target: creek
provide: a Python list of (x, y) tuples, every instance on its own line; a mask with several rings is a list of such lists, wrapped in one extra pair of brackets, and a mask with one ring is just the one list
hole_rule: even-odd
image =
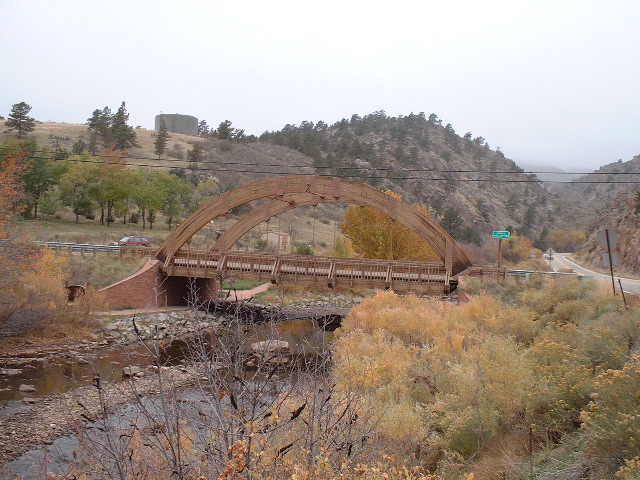
[[(42, 354), (38, 356), (0, 360), (0, 368), (4, 374), (0, 376), (0, 422), (12, 423), (17, 416), (23, 418), (25, 414), (30, 415), (30, 398), (37, 402), (44, 401), (57, 395), (92, 385), (97, 373), (104, 382), (118, 383), (123, 381), (123, 369), (132, 366), (141, 367), (142, 371), (154, 363), (153, 355), (139, 342), (126, 345), (98, 348), (86, 346), (62, 352)], [(295, 319), (236, 326), (242, 335), (243, 348), (249, 350), (253, 343), (271, 339), (288, 341), (293, 357), (308, 358), (323, 350), (332, 339), (333, 334), (319, 328), (317, 319)], [(74, 434), (61, 435), (44, 445), (35, 445), (23, 454), (0, 466), (0, 477), (5, 478), (37, 478), (45, 464), (48, 471), (62, 474), (78, 443), (78, 437)], [(189, 365), (193, 344), (201, 345), (206, 344), (206, 336), (183, 335), (170, 341), (163, 350), (161, 359), (162, 365), (173, 366)], [(186, 388), (182, 394), (186, 396), (201, 395), (199, 391)], [(38, 428), (34, 425), (18, 423), (18, 429)], [(34, 391), (20, 391), (20, 385), (32, 386)], [(125, 404), (120, 410), (120, 415), (132, 406)], [(17, 447), (23, 442), (16, 439), (13, 444)]]
[[(145, 347), (139, 344), (134, 344), (123, 347), (94, 349), (87, 351), (71, 351), (43, 356), (38, 356), (0, 360), (0, 370), (5, 374), (0, 376), (0, 417), (20, 406), (24, 397), (39, 398), (66, 392), (82, 386), (91, 384), (97, 373), (103, 381), (118, 382), (123, 381), (123, 368), (132, 365), (144, 368), (154, 363), (153, 357)], [(330, 331), (318, 336), (319, 329), (315, 321), (307, 319), (296, 319), (267, 323), (254, 324), (247, 329), (244, 342), (247, 348), (253, 343), (273, 338), (289, 342), (293, 354), (300, 354), (303, 348), (313, 350), (330, 337)], [(182, 363), (189, 354), (189, 342), (185, 339), (180, 338), (173, 341), (164, 349), (162, 359), (164, 365), (177, 365)], [(20, 391), (20, 385), (32, 386), (34, 391)]]

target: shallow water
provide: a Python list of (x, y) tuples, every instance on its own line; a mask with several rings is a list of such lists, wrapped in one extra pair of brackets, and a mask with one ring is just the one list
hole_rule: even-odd
[[(22, 370), (18, 375), (0, 375), (0, 414), (7, 414), (6, 409), (14, 410), (24, 397), (37, 398), (62, 393), (83, 386), (91, 384), (95, 375), (99, 374), (102, 380), (113, 382), (122, 382), (122, 368), (131, 365), (145, 367), (153, 363), (153, 356), (141, 345), (127, 347), (102, 349), (72, 357), (60, 355), (56, 357), (38, 358), (25, 358), (23, 363), (17, 365), (12, 362), (0, 363), (0, 368)], [(289, 320), (271, 324), (267, 323), (244, 327), (244, 343), (247, 348), (254, 342), (275, 338), (288, 341), (294, 354), (317, 351), (333, 336), (330, 332), (322, 332), (312, 320)], [(188, 340), (176, 340), (168, 347), (162, 357), (163, 363), (174, 365), (182, 363), (189, 354), (190, 349)], [(19, 387), (23, 384), (35, 387), (36, 392), (20, 392)]]
[[(31, 407), (22, 403), (21, 399), (26, 396), (35, 397), (61, 393), (92, 382), (96, 372), (100, 373), (102, 379), (113, 381), (122, 381), (122, 367), (130, 365), (146, 366), (153, 363), (153, 357), (141, 346), (116, 349), (105, 349), (81, 355), (89, 364), (78, 363), (78, 358), (42, 359), (31, 359), (23, 365), (0, 365), (3, 368), (23, 368), (23, 373), (15, 376), (0, 376), (0, 388), (11, 388), (0, 393), (0, 416), (9, 417), (16, 412)], [(242, 328), (244, 346), (249, 348), (251, 343), (274, 338), (289, 342), (294, 355), (316, 354), (325, 348), (334, 334), (323, 331), (311, 320), (290, 320), (271, 324), (260, 324)], [(37, 478), (41, 472), (46, 471), (63, 474), (72, 460), (79, 442), (76, 434), (57, 438), (52, 445), (36, 447), (0, 468), (0, 478)], [(164, 361), (176, 365), (189, 358), (190, 341), (182, 339), (168, 347)], [(197, 404), (197, 414), (201, 414), (206, 407), (202, 390), (185, 390), (180, 397)], [(125, 406), (112, 416), (115, 422), (130, 421), (127, 412), (130, 406)], [(19, 384), (34, 385), (38, 392), (24, 394), (18, 391)]]
[[(61, 393), (91, 383), (95, 374), (99, 374), (104, 380), (120, 382), (122, 378), (122, 367), (129, 365), (138, 365), (145, 366), (152, 363), (152, 357), (141, 347), (137, 346), (120, 349), (104, 349), (81, 355), (82, 361), (77, 357), (62, 357), (32, 358), (24, 359), (25, 363), (17, 365), (15, 363), (5, 364), (0, 363), (0, 368), (13, 369), (20, 369), (21, 373), (14, 375), (0, 375), (0, 406), (11, 400), (20, 400), (25, 397), (41, 397)], [(21, 384), (31, 385), (37, 390), (34, 392), (20, 392), (19, 388)]]

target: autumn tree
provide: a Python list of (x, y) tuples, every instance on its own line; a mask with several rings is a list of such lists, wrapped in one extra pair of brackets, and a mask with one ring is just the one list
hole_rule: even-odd
[[(341, 229), (350, 242), (355, 252), (359, 255), (366, 258), (404, 260), (430, 260), (438, 258), (431, 246), (414, 232), (409, 230), (405, 225), (393, 219), (385, 213), (372, 207), (351, 206), (347, 210)], [(384, 192), (397, 200), (402, 200), (402, 196), (390, 191)], [(428, 211), (423, 207), (412, 207), (428, 217)]]
[(102, 163), (98, 169), (99, 182), (94, 184), (91, 189), (91, 195), (100, 206), (101, 212), (100, 223), (108, 225), (114, 221), (113, 213), (117, 202), (122, 201), (128, 196), (130, 185), (123, 180), (126, 178), (126, 168), (124, 164), (124, 153), (109, 149), (106, 149), (101, 156)]
[(22, 211), (24, 215), (32, 215), (37, 218), (39, 205), (42, 198), (57, 182), (65, 167), (64, 162), (54, 162), (51, 153), (47, 148), (39, 147), (34, 140), (9, 140), (2, 143), (3, 148), (0, 152), (0, 164), (10, 155), (22, 164), (21, 171), (24, 197), (21, 199), (27, 208)]
[(21, 196), (21, 191), (23, 186), (22, 177), (23, 164), (20, 158), (13, 154), (9, 154), (0, 164), (0, 239), (7, 239), (7, 230), (12, 214), (19, 213), (20, 209), (19, 200)]
[(149, 168), (141, 168), (136, 171), (134, 185), (132, 192), (132, 197), (140, 211), (143, 223), (143, 230), (146, 229), (146, 222), (148, 221), (150, 225), (150, 229), (152, 229), (156, 213), (162, 208), (166, 194), (165, 186), (160, 179), (161, 174)]
[(508, 240), (505, 241), (502, 254), (504, 259), (516, 264), (530, 258), (530, 255), (533, 248), (533, 242), (527, 237), (513, 233)]
[(28, 116), (31, 109), (31, 106), (24, 102), (21, 102), (13, 105), (10, 113), (5, 123), (6, 127), (10, 130), (17, 130), (17, 137), (22, 138), (23, 134), (32, 132), (35, 128), (35, 121), (33, 117)]
[(24, 208), (20, 200), (24, 196), (22, 192), (23, 182), (22, 177), (24, 166), (23, 157), (25, 152), (4, 153), (0, 159), (0, 290), (2, 294), (0, 301), (0, 327), (4, 334), (7, 330), (7, 323), (20, 305), (21, 299), (18, 291), (19, 281), (19, 273), (24, 269), (29, 257), (28, 253), (23, 247), (11, 224), (12, 217)]
[(162, 192), (162, 200), (160, 210), (165, 219), (167, 224), (171, 227), (173, 220), (181, 214), (190, 200), (191, 186), (187, 181), (173, 174), (160, 170), (157, 174), (157, 181)]
[(553, 249), (560, 252), (572, 252), (581, 245), (586, 242), (587, 238), (584, 232), (573, 230), (569, 231), (565, 230), (554, 230), (546, 238), (548, 246)]
[(79, 216), (83, 215), (87, 216), (91, 215), (94, 203), (91, 194), (91, 190), (99, 181), (99, 164), (94, 161), (90, 161), (87, 156), (71, 158), (74, 163), (73, 167), (67, 169), (66, 173), (61, 176), (59, 184), (63, 202), (72, 209), (75, 216), (75, 222), (79, 224)]
[[(25, 213), (28, 203), (28, 195), (25, 190), (25, 185), (24, 178), (27, 171), (28, 156), (32, 155), (31, 150), (37, 148), (35, 142), (21, 142), (14, 140), (9, 140), (1, 143), (0, 154), (0, 170), (3, 174), (5, 179), (0, 184), (0, 188), (5, 187), (3, 198), (2, 209), (0, 212), (0, 217), (7, 219), (15, 215)], [(15, 181), (15, 176), (20, 177)]]
[(154, 153), (160, 158), (164, 153), (166, 149), (167, 144), (170, 138), (170, 135), (167, 128), (166, 122), (163, 117), (158, 131), (156, 137), (154, 144)]

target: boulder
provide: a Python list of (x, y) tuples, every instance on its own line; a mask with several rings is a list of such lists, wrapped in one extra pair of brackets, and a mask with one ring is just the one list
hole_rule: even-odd
[(19, 387), (19, 391), (26, 393), (32, 393), (37, 391), (35, 387), (33, 385), (21, 384)]
[(246, 364), (247, 367), (254, 368), (260, 365), (264, 366), (277, 367), (287, 365), (291, 360), (291, 350), (288, 342), (279, 340), (267, 340), (265, 341), (257, 342), (251, 345), (251, 349), (253, 354)]
[(138, 366), (128, 366), (123, 368), (122, 373), (123, 378), (138, 377), (142, 376), (144, 375), (144, 371), (142, 367)]
[(265, 341), (257, 342), (252, 344), (251, 347), (252, 352), (257, 355), (266, 356), (272, 354), (291, 354), (289, 343), (287, 341), (277, 340), (267, 340)]

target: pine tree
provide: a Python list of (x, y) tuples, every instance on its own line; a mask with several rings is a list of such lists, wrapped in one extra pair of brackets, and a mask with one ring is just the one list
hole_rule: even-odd
[(123, 151), (131, 147), (140, 147), (136, 139), (136, 134), (132, 126), (127, 125), (129, 117), (125, 107), (125, 103), (124, 100), (115, 115), (113, 116), (111, 124), (111, 134), (114, 150)]
[(218, 128), (216, 131), (218, 139), (232, 139), (234, 134), (234, 130), (232, 126), (232, 122), (228, 120), (224, 120), (226, 121), (220, 123)]
[(91, 117), (87, 121), (90, 134), (89, 150), (95, 155), (97, 150), (98, 139), (105, 146), (109, 144), (111, 140), (110, 136), (111, 132), (111, 127), (113, 116), (109, 107), (105, 106), (102, 110), (98, 109), (94, 110)]
[(154, 153), (158, 155), (159, 159), (165, 151), (170, 135), (168, 131), (166, 123), (164, 119), (162, 119), (159, 129), (156, 135), (156, 139), (154, 143)]
[(11, 111), (5, 124), (9, 130), (17, 130), (18, 134), (17, 137), (22, 138), (23, 133), (29, 133), (33, 131), (35, 127), (35, 122), (33, 117), (27, 116), (32, 107), (24, 102), (21, 102), (13, 105)]
[(202, 136), (204, 137), (209, 135), (210, 131), (209, 127), (206, 120), (201, 120), (198, 124), (198, 131), (197, 129), (198, 136)]

